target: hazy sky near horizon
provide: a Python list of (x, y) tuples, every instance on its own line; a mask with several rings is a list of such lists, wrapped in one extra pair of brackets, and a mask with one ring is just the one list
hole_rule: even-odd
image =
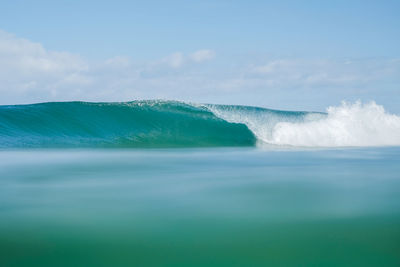
[(172, 99), (199, 102), (255, 105), (273, 108), (312, 110), (324, 110), (327, 106), (339, 104), (341, 100), (354, 101), (358, 99), (365, 101), (374, 100), (396, 114), (400, 111), (400, 1), (295, 1), (15, 1), (4, 0), (0, 4), (0, 104), (12, 104), (57, 101), (81, 100), (88, 101), (126, 101), (138, 99)]

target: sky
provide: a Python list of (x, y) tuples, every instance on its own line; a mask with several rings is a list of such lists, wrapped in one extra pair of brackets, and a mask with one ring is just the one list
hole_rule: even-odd
[(278, 109), (323, 111), (327, 106), (338, 105), (342, 101), (375, 101), (394, 113), (400, 113), (400, 15), (400, 1), (233, 1), (38, 1), (1, 0), (0, 7), (0, 104), (20, 104), (53, 101), (129, 101), (139, 99), (169, 99), (195, 102), (252, 105)]

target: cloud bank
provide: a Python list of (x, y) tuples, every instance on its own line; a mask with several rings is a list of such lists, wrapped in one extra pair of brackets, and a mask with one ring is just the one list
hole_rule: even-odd
[(336, 104), (343, 99), (359, 99), (383, 101), (395, 107), (394, 103), (400, 101), (400, 59), (309, 59), (299, 58), (249, 59), (247, 63), (231, 64), (225, 60), (218, 61), (215, 50), (207, 49), (199, 49), (191, 53), (175, 52), (157, 60), (139, 63), (127, 56), (116, 56), (101, 62), (91, 62), (76, 54), (65, 52), (47, 50), (41, 44), (17, 37), (0, 30), (0, 104), (13, 104), (55, 101), (70, 101), (74, 100), (93, 101), (128, 101), (138, 99), (151, 99), (158, 98), (200, 102), (246, 104), (252, 104), (276, 108), (305, 109), (322, 109), (328, 105)]

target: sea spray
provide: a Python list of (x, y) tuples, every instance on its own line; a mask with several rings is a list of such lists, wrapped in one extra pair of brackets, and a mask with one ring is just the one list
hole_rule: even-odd
[(329, 107), (327, 110), (327, 115), (324, 119), (308, 121), (303, 123), (280, 122), (274, 127), (273, 142), (276, 144), (288, 144), (296, 146), (319, 146), (324, 147), (347, 146), (377, 146), (400, 145), (400, 117), (398, 116), (386, 113), (383, 107), (373, 102), (364, 105), (359, 102), (352, 104), (343, 102), (341, 106), (337, 107)]
[(303, 147), (321, 147), (370, 146), (395, 146), (400, 145), (400, 117), (386, 112), (382, 106), (378, 105), (374, 102), (363, 104), (359, 101), (354, 104), (343, 102), (341, 106), (327, 108), (327, 113), (311, 112), (278, 111), (272, 110), (243, 107), (208, 105), (209, 108), (218, 116), (230, 122), (242, 123), (246, 124), (259, 140), (259, 144), (265, 143), (270, 144)]

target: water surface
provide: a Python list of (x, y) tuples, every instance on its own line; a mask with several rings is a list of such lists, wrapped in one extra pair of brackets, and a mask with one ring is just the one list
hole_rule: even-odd
[(0, 151), (0, 264), (4, 266), (272, 266), (400, 266), (400, 147), (349, 149), (310, 149), (306, 150), (245, 148), (231, 148), (137, 149), (104, 150), (100, 149), (25, 149)]

